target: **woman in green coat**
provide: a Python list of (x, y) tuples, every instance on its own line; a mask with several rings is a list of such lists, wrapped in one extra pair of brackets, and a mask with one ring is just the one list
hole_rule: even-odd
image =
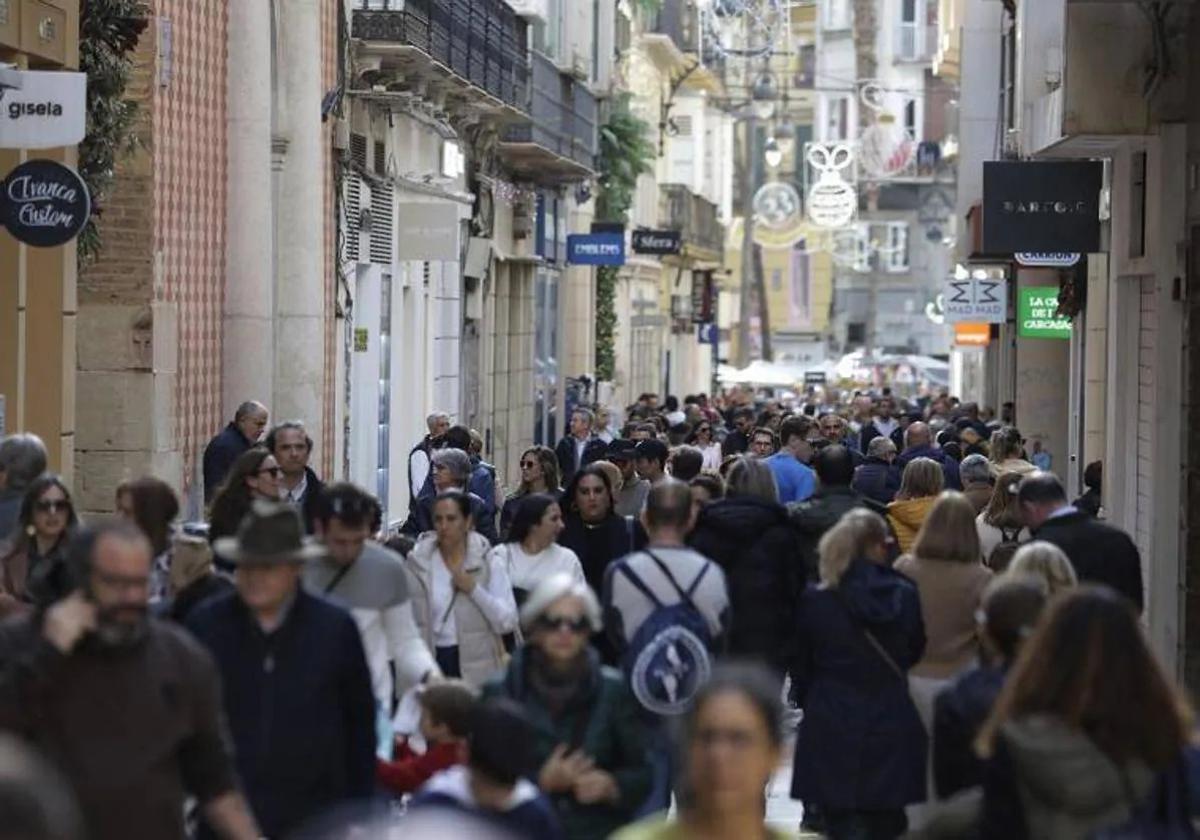
[(527, 641), (515, 653), (505, 673), (484, 688), (484, 697), (506, 696), (521, 704), (536, 731), (535, 764), (527, 773), (551, 799), (569, 840), (602, 840), (630, 821), (649, 793), (651, 777), (637, 705), (620, 673), (601, 665), (598, 654), (587, 644), (591, 634), (600, 631), (600, 608), (591, 589), (562, 573), (546, 579), (532, 591), (520, 614)]

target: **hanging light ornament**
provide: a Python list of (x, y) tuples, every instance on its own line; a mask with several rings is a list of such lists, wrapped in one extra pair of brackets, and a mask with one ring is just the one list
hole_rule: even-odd
[(758, 58), (768, 56), (774, 52), (782, 34), (786, 28), (787, 19), (782, 0), (708, 0), (701, 7), (703, 23), (702, 28), (705, 47), (721, 57), (736, 58)]
[(855, 185), (842, 174), (845, 169), (849, 175), (854, 156), (851, 146), (843, 143), (831, 144), (812, 143), (807, 146), (805, 157), (810, 169), (817, 175), (808, 192), (807, 211), (810, 221), (821, 228), (840, 228), (851, 222), (856, 216), (858, 204), (858, 194)]
[(858, 162), (866, 174), (873, 179), (884, 179), (899, 176), (909, 170), (915, 160), (917, 143), (907, 129), (896, 122), (895, 116), (886, 107), (884, 90), (876, 81), (863, 83), (860, 89), (860, 101), (875, 114), (873, 121), (860, 135), (858, 146)]
[(755, 222), (771, 229), (781, 229), (795, 224), (801, 212), (801, 201), (799, 193), (790, 183), (780, 182), (769, 182), (761, 187), (754, 196), (752, 205), (755, 216)]

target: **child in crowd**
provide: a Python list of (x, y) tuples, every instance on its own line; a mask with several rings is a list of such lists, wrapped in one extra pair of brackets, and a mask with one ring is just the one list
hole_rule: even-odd
[(379, 783), (388, 791), (398, 795), (413, 793), (435, 774), (463, 762), (463, 750), (470, 731), (470, 721), (476, 694), (465, 684), (455, 679), (427, 685), (419, 694), (421, 713), (419, 730), (427, 745), (425, 753), (417, 753), (410, 746), (406, 737), (397, 737), (394, 756), (391, 761), (377, 761), (377, 776)]

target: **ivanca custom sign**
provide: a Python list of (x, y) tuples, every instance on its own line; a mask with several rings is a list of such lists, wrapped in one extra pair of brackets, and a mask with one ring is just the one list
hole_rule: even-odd
[(1091, 253), (1100, 250), (1100, 223), (1099, 212), (1103, 173), (1103, 163), (1092, 161), (990, 161), (984, 163), (983, 218), (983, 251), (988, 254), (1012, 254), (1018, 252), (1068, 252)]
[(53, 247), (65, 244), (75, 237), (87, 223), (91, 210), (90, 196), (86, 184), (74, 169), (52, 160), (37, 159), (24, 162), (14, 169), (0, 183), (0, 222), (16, 240), (35, 247)]

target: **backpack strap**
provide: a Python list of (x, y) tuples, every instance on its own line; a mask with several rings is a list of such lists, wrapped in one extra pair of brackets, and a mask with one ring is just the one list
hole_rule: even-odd
[(616, 567), (616, 570), (624, 574), (632, 585), (654, 604), (656, 609), (664, 607), (662, 603), (648, 586), (632, 569), (627, 562), (619, 562)]
[(707, 562), (690, 587), (686, 591), (681, 587), (664, 562), (648, 548), (642, 549), (652, 560), (671, 584), (678, 594), (682, 602), (698, 612), (701, 612), (694, 602), (692, 596), (708, 567)]

